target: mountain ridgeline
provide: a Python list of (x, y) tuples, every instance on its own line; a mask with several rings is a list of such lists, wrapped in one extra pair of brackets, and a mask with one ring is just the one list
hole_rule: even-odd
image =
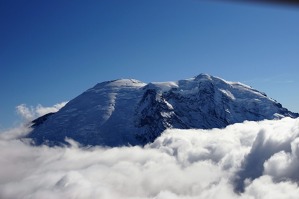
[(231, 124), (242, 122), (246, 120), (253, 121), (258, 121), (266, 119), (278, 119), (284, 117), (299, 117), (299, 114), (291, 112), (278, 103), (274, 100), (269, 98), (263, 93), (243, 84), (234, 82), (229, 82), (222, 79), (205, 74), (201, 74), (193, 78), (171, 82), (159, 82), (146, 84), (137, 80), (131, 79), (122, 79), (100, 83), (91, 88), (72, 100), (56, 113), (46, 115), (33, 121), (33, 130), (27, 137), (32, 138), (35, 144), (39, 145), (41, 144), (56, 145), (65, 144), (65, 138), (70, 138), (84, 145), (120, 146), (127, 145), (142, 145), (154, 141), (165, 129), (170, 128), (188, 129), (195, 128), (207, 129), (216, 128), (223, 128)]

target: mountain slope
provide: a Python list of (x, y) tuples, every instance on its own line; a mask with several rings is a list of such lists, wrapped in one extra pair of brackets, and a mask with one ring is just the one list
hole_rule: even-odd
[(146, 84), (137, 80), (129, 79), (122, 79), (100, 83), (88, 90), (69, 102), (68, 104), (56, 113), (50, 115), (42, 119), (42, 122), (33, 124), (34, 130), (27, 136), (34, 140), (36, 144), (47, 143), (51, 145), (56, 144), (63, 143), (66, 137), (71, 138), (84, 145), (102, 145), (107, 146), (134, 145), (145, 144), (152, 141), (156, 138), (167, 128), (180, 128), (184, 129), (195, 128), (201, 128), (205, 129), (216, 128), (223, 128), (230, 124), (241, 122), (248, 120), (257, 121), (267, 119), (277, 119), (283, 117), (298, 117), (298, 113), (293, 113), (284, 108), (274, 100), (267, 97), (265, 94), (240, 83), (226, 81), (220, 78), (204, 74), (201, 74), (193, 78), (171, 82), (152, 83)]

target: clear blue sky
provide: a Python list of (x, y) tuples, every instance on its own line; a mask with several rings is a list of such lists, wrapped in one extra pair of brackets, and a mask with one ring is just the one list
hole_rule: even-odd
[(299, 113), (299, 7), (295, 8), (288, 6), (254, 4), (214, 1), (178, 0), (86, 0), (82, 1), (76, 0), (63, 1), (57, 0), (46, 1), (40, 0), (1, 0), (0, 5), (0, 88), (1, 93), (0, 102), (0, 128), (7, 128), (15, 124), (19, 120), (14, 108), (21, 103), (34, 106), (40, 104), (47, 106), (72, 99), (98, 82), (120, 78), (134, 78), (145, 82), (177, 80), (191, 77), (201, 73), (206, 73), (224, 78), (231, 81), (239, 81), (265, 92), (291, 110)]

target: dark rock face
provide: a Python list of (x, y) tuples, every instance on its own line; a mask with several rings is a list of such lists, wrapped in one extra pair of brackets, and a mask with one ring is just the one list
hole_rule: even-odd
[(141, 145), (151, 142), (159, 136), (166, 128), (178, 128), (182, 129), (199, 128), (207, 129), (214, 128), (223, 128), (231, 124), (241, 122), (248, 120), (257, 121), (267, 119), (278, 119), (282, 117), (298, 117), (298, 113), (293, 113), (282, 107), (282, 105), (267, 97), (265, 94), (240, 83), (229, 82), (222, 79), (204, 74), (202, 74), (193, 78), (171, 82), (152, 83), (146, 84), (137, 80), (127, 79), (103, 82), (88, 90), (71, 101), (57, 113), (43, 116), (33, 121), (34, 130), (27, 136), (34, 140), (36, 144), (48, 143), (53, 144), (65, 143), (64, 139), (67, 137), (75, 140), (84, 145), (101, 145), (108, 146), (135, 145)]
[(136, 111), (136, 127), (140, 129), (136, 136), (139, 141), (144, 144), (154, 141), (166, 128), (187, 128), (189, 127), (183, 123), (175, 113), (172, 107), (168, 104), (163, 95), (159, 95), (155, 89), (149, 89), (145, 91), (142, 99), (138, 105)]
[(50, 116), (54, 114), (55, 113), (48, 113), (32, 121), (32, 123), (31, 127), (35, 128), (35, 127), (39, 126), (45, 122), (48, 118)]

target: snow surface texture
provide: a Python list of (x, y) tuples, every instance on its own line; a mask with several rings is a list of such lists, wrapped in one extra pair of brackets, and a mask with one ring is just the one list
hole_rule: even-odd
[(299, 161), (299, 119), (284, 118), (280, 120), (272, 120), (257, 122), (247, 122), (231, 125), (223, 129), (201, 130), (187, 130), (171, 129), (167, 130), (152, 143), (142, 147), (138, 146), (106, 148), (97, 146), (86, 148), (81, 148), (73, 141), (69, 139), (70, 147), (31, 146), (15, 138), (29, 130), (25, 128), (12, 129), (8, 132), (0, 133), (0, 198), (7, 199), (41, 199), (71, 198), (81, 199), (90, 198), (113, 199), (117, 198), (128, 199), (196, 199), (200, 198), (209, 199), (297, 199), (299, 195), (298, 177)]
[(246, 120), (255, 121), (280, 118), (287, 116), (292, 117), (298, 117), (299, 115), (291, 112), (284, 108), (277, 102), (267, 97), (265, 94), (240, 83), (224, 81), (223, 79), (204, 74), (192, 78), (175, 82), (156, 82), (146, 84), (134, 79), (122, 79), (100, 83), (85, 92), (69, 102), (56, 113), (40, 119), (34, 126), (35, 127), (29, 137), (34, 139), (36, 144), (46, 143), (52, 145), (63, 143), (66, 137), (71, 138), (80, 143), (86, 145), (103, 145), (108, 146), (141, 145), (154, 141), (165, 129), (172, 128), (186, 129), (197, 128), (204, 129), (223, 128), (230, 124), (242, 122)]

